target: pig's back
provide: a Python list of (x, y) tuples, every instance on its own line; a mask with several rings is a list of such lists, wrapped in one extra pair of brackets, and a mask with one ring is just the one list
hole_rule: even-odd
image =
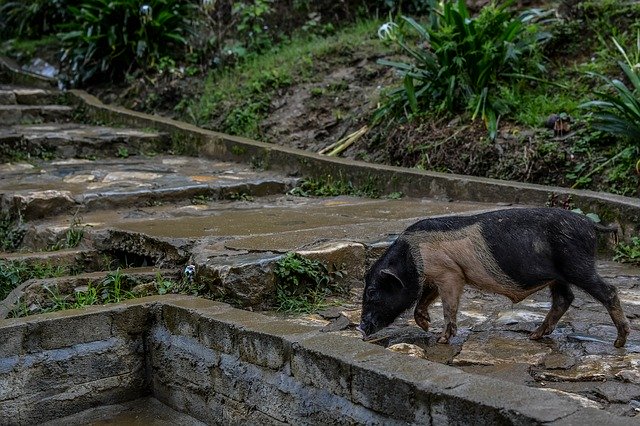
[(596, 242), (594, 226), (589, 218), (561, 209), (547, 208), (508, 209), (467, 216), (454, 216), (428, 219), (418, 222), (407, 229), (405, 234), (420, 236), (417, 240), (439, 240), (471, 238), (478, 254), (487, 265), (494, 269), (493, 274), (497, 280), (504, 276), (522, 288), (533, 288), (563, 277), (562, 270), (566, 268), (593, 268)]

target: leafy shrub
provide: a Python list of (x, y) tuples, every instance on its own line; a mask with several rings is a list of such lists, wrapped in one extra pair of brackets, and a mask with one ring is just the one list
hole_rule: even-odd
[[(276, 277), (276, 307), (278, 311), (304, 313), (312, 312), (322, 307), (326, 296), (339, 289), (335, 284), (332, 275), (325, 266), (320, 262), (306, 258), (296, 253), (289, 252), (277, 262), (274, 268), (274, 273)], [(338, 271), (332, 274), (340, 274)]]
[(620, 262), (627, 263), (640, 264), (640, 237), (632, 237), (630, 244), (620, 242), (616, 248), (616, 253), (613, 259)]
[(67, 10), (67, 0), (19, 0), (15, 1), (0, 2), (0, 35), (8, 38), (15, 37), (27, 38), (31, 39), (54, 33), (59, 24), (66, 21), (69, 17)]
[[(393, 67), (403, 75), (403, 87), (390, 92), (388, 101), (377, 113), (373, 120), (380, 120), (387, 115), (417, 114), (424, 111), (453, 112), (470, 111), (473, 119), (480, 117), (485, 121), (492, 138), (496, 135), (499, 115), (508, 112), (508, 107), (501, 99), (496, 88), (502, 83), (514, 79), (528, 77), (527, 72), (545, 69), (537, 59), (537, 45), (549, 35), (541, 32), (530, 21), (535, 17), (535, 13), (515, 17), (508, 9), (512, 1), (505, 2), (499, 6), (491, 5), (484, 7), (477, 17), (471, 17), (464, 0), (435, 5), (429, 24), (425, 27), (410, 17), (403, 17), (399, 24), (389, 23), (381, 28), (378, 35), (395, 43), (412, 59), (411, 63), (382, 60), (378, 63)], [(404, 34), (407, 28), (417, 33), (419, 39), (417, 44)]]
[(593, 127), (605, 133), (620, 137), (621, 141), (617, 153), (603, 164), (592, 170), (591, 174), (610, 164), (618, 161), (618, 166), (608, 173), (608, 178), (612, 185), (612, 190), (625, 195), (634, 191), (633, 184), (634, 179), (633, 168), (635, 163), (635, 172), (640, 173), (640, 160), (636, 160), (640, 154), (640, 30), (636, 41), (635, 52), (627, 52), (614, 37), (613, 41), (618, 51), (622, 54), (624, 61), (618, 61), (618, 65), (631, 87), (630, 89), (621, 79), (611, 79), (601, 74), (595, 73), (588, 73), (603, 80), (607, 90), (595, 92), (600, 99), (587, 102), (580, 106), (592, 111), (591, 123)]
[(185, 44), (190, 31), (190, 19), (195, 9), (193, 3), (187, 0), (149, 0), (143, 4), (140, 0), (80, 0), (77, 4), (68, 8), (72, 17), (70, 22), (61, 27), (64, 32), (61, 37), (66, 49), (61, 61), (68, 66), (69, 80), (72, 85), (82, 85), (92, 79), (102, 78), (115, 79), (120, 78), (133, 69), (151, 67), (163, 56), (174, 57), (182, 52), (175, 47)]
[(618, 61), (618, 65), (623, 72), (631, 86), (631, 90), (623, 81), (616, 79), (610, 79), (603, 75), (595, 73), (589, 73), (600, 78), (606, 83), (608, 92), (596, 92), (600, 99), (584, 103), (582, 107), (594, 110), (593, 126), (602, 131), (626, 138), (633, 143), (640, 145), (640, 32), (639, 30), (636, 45), (636, 52), (630, 57), (625, 50), (614, 37), (613, 41), (626, 61)]
[(243, 38), (243, 45), (246, 50), (259, 52), (271, 47), (271, 38), (268, 32), (268, 27), (266, 23), (266, 17), (273, 12), (272, 4), (273, 0), (253, 0), (249, 2), (234, 2), (232, 10), (232, 14), (236, 16), (238, 21), (236, 27), (238, 35)]

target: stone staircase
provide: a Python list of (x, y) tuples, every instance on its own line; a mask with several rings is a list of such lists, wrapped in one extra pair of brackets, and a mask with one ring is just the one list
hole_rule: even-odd
[[(0, 243), (8, 249), (0, 254), (0, 319), (51, 310), (56, 303), (71, 306), (81, 297), (91, 297), (89, 286), (108, 293), (102, 300), (116, 301), (124, 292), (139, 295), (167, 292), (180, 292), (223, 300), (250, 309), (268, 309), (275, 292), (274, 263), (292, 251), (323, 262), (329, 269), (340, 272), (340, 284), (356, 290), (353, 298), (342, 303), (355, 322), (365, 270), (399, 232), (421, 217), (499, 209), (504, 205), (418, 198), (302, 197), (291, 195), (290, 190), (300, 183), (300, 177), (215, 158), (183, 155), (189, 142), (157, 130), (83, 122), (84, 114), (64, 94), (49, 90), (0, 85)], [(390, 346), (396, 343), (423, 345), (425, 358), (454, 365), (469, 372), (532, 385), (530, 370), (559, 390), (588, 396), (594, 380), (606, 379), (609, 386), (596, 389), (610, 411), (629, 416), (640, 395), (640, 378), (637, 374), (640, 346), (637, 337), (640, 303), (638, 270), (611, 263), (599, 266), (604, 277), (617, 285), (634, 331), (623, 354), (611, 346), (612, 326), (601, 305), (579, 293), (555, 336), (544, 342), (530, 342), (525, 336), (548, 312), (549, 295), (541, 291), (516, 307), (498, 296), (473, 291), (465, 292), (459, 317), (460, 333), (451, 346), (435, 344), (443, 318), (437, 302), (432, 310), (434, 332), (425, 333), (407, 320), (390, 328), (388, 337), (380, 343)], [(56, 271), (38, 276), (24, 276), (25, 271)], [(118, 282), (118, 292), (104, 284)], [(594, 367), (594, 357), (605, 359)], [(184, 275), (185, 267), (195, 275)]]
[(30, 124), (44, 122), (62, 122), (70, 120), (72, 117), (73, 107), (68, 105), (60, 104), (60, 100), (64, 100), (64, 95), (56, 91), (44, 89), (36, 89), (16, 86), (0, 85), (0, 125), (5, 125)]
[(487, 205), (413, 200), (370, 199), (351, 197), (304, 198), (287, 194), (299, 182), (299, 178), (257, 168), (250, 165), (176, 154), (187, 143), (155, 130), (98, 125), (81, 122), (83, 115), (64, 94), (48, 89), (29, 89), (13, 86), (1, 86), (0, 98), (4, 104), (0, 118), (0, 204), (5, 220), (12, 221), (14, 234), (22, 237), (14, 252), (0, 254), (0, 258), (13, 264), (33, 265), (54, 264), (75, 274), (70, 276), (31, 279), (17, 286), (3, 302), (0, 318), (8, 316), (20, 309), (35, 312), (47, 304), (46, 298), (54, 288), (57, 296), (73, 300), (75, 292), (85, 288), (89, 279), (99, 283), (120, 267), (131, 283), (126, 289), (157, 281), (159, 272), (164, 279), (179, 281), (186, 265), (195, 266), (194, 284), (210, 296), (234, 301), (237, 305), (267, 309), (275, 294), (272, 265), (288, 251), (299, 251), (345, 271), (344, 285), (361, 287), (366, 261), (408, 224), (427, 214), (441, 214), (491, 208)]

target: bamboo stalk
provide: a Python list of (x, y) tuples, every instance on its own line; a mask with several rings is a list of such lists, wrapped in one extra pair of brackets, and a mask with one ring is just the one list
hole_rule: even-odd
[(366, 133), (370, 128), (366, 125), (365, 126), (341, 139), (338, 141), (319, 151), (319, 154), (330, 156), (335, 156), (339, 154), (345, 150), (355, 142)]

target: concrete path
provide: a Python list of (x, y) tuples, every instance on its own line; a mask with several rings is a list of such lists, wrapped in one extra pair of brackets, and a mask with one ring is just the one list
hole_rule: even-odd
[[(324, 326), (346, 318), (336, 332), (359, 338), (352, 325), (357, 322), (365, 269), (400, 232), (421, 217), (448, 214), (464, 214), (500, 208), (505, 204), (461, 202), (420, 198), (374, 199), (347, 196), (315, 198), (296, 197), (288, 192), (300, 182), (300, 177), (261, 169), (249, 164), (220, 161), (216, 159), (174, 155), (176, 141), (161, 131), (80, 123), (72, 105), (58, 104), (64, 97), (53, 91), (0, 86), (0, 156), (0, 203), (3, 214), (21, 222), (16, 230), (24, 234), (18, 252), (0, 254), (7, 261), (35, 264), (58, 263), (86, 274), (49, 280), (33, 280), (10, 293), (0, 311), (8, 316), (19, 302), (35, 309), (47, 303), (45, 288), (52, 285), (71, 294), (117, 267), (128, 268), (127, 274), (153, 281), (157, 271), (177, 279), (188, 264), (196, 268), (195, 280), (207, 296), (220, 298), (250, 309), (267, 309), (274, 292), (273, 264), (287, 252), (294, 251), (319, 260), (345, 273), (341, 283), (351, 288), (353, 293), (334, 312), (290, 319)], [(435, 344), (435, 336), (443, 326), (439, 303), (432, 306), (433, 333), (423, 333), (408, 316), (397, 321), (377, 343), (458, 367), (467, 371), (534, 386), (569, 392), (581, 401), (624, 416), (635, 416), (640, 410), (640, 271), (603, 261), (601, 273), (617, 285), (633, 329), (626, 349), (613, 349), (615, 331), (604, 309), (581, 292), (554, 334), (539, 342), (528, 341), (527, 334), (541, 321), (551, 303), (545, 290), (516, 305), (498, 296), (467, 290), (461, 304), (460, 333), (449, 346)], [(83, 236), (80, 248), (42, 253), (62, 245), (71, 232), (81, 230)]]

